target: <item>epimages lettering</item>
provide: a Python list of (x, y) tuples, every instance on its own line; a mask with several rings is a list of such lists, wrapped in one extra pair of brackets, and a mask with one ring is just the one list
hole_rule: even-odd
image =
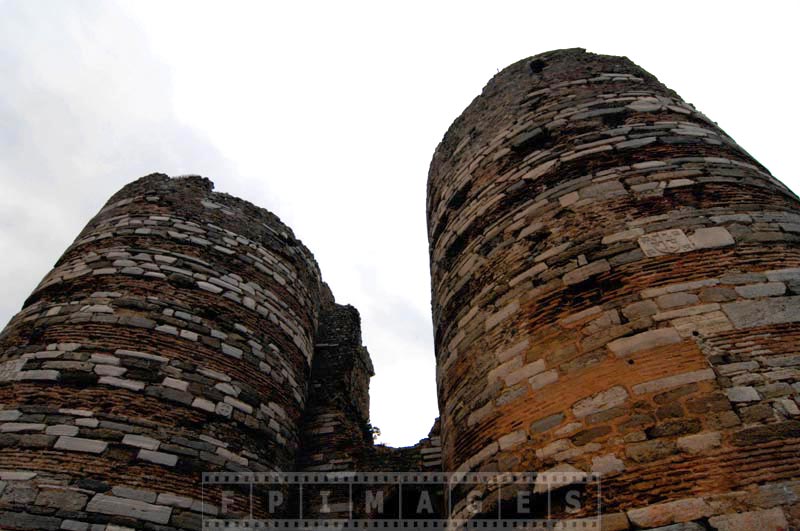
[[(600, 502), (600, 479), (598, 475), (582, 473), (440, 473), (434, 474), (385, 472), (361, 473), (266, 473), (262, 474), (208, 473), (203, 476), (204, 499), (210, 511), (204, 514), (204, 527), (209, 528), (252, 525), (306, 527), (354, 522), (361, 528), (405, 527), (425, 527), (463, 522), (480, 518), (489, 527), (502, 527), (512, 521), (524, 527), (563, 521), (565, 515), (588, 529), (599, 528)], [(559, 520), (551, 519), (551, 514), (560, 514)]]

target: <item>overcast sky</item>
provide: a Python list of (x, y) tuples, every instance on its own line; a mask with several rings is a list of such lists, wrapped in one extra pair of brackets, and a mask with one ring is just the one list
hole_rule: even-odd
[(217, 190), (239, 196), (277, 213), (313, 252), (339, 303), (354, 304), (361, 311), (364, 340), (372, 355), (377, 373), (372, 382), (372, 423), (381, 428), (386, 444), (408, 446), (426, 435), (437, 413), (425, 218), (425, 186), (429, 160), (447, 128), (498, 70), (524, 57), (556, 48), (581, 47), (597, 53), (627, 55), (708, 115), (789, 186), (800, 191), (797, 162), (799, 2), (466, 2), (265, 2), (0, 0), (0, 321), (6, 322), (85, 224), (117, 189), (139, 176), (158, 171), (172, 175), (201, 174), (212, 178)]

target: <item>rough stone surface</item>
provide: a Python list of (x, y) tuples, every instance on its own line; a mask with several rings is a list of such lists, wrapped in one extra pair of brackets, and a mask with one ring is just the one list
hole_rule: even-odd
[[(520, 61), (499, 72), (453, 124), (436, 150), (429, 170), (427, 213), (444, 469), (513, 471), (561, 465), (587, 471), (593, 466), (611, 469), (602, 500), (606, 511), (633, 514), (631, 527), (706, 528), (705, 518), (714, 515), (704, 497), (742, 491), (798, 474), (800, 442), (795, 432), (800, 340), (800, 236), (800, 204), (796, 197), (704, 115), (628, 59), (595, 55), (577, 49), (551, 52)], [(482, 449), (526, 425), (530, 440), (486, 454)], [(540, 359), (545, 369), (524, 381), (516, 375)], [(673, 512), (665, 519), (643, 517), (652, 507)], [(742, 503), (719, 511), (740, 512), (752, 510)], [(669, 504), (686, 499), (697, 500), (685, 508)], [(549, 385), (539, 385), (544, 374), (551, 375)], [(738, 473), (744, 462), (753, 475)], [(501, 360), (494, 353), (514, 352)], [(487, 374), (503, 375), (487, 382)]]
[(702, 228), (695, 231), (690, 238), (690, 240), (696, 248), (700, 249), (707, 248), (713, 248), (730, 246), (736, 244), (730, 233), (723, 227), (710, 227), (708, 228)]
[(677, 444), (678, 448), (684, 451), (695, 454), (705, 452), (710, 449), (717, 447), (721, 445), (721, 434), (718, 432), (707, 432), (697, 434), (684, 436), (677, 439)]
[(625, 403), (629, 396), (626, 390), (622, 386), (617, 386), (577, 402), (572, 409), (576, 418), (582, 418), (588, 415), (612, 408)]
[(57, 449), (88, 453), (99, 454), (105, 451), (107, 447), (107, 443), (103, 441), (67, 436), (61, 436), (56, 442), (54, 448)]
[(757, 531), (786, 529), (789, 525), (784, 513), (780, 508), (774, 508), (769, 510), (744, 512), (744, 513), (716, 516), (709, 519), (709, 523), (718, 531)]
[(650, 528), (675, 523), (688, 522), (705, 517), (713, 514), (713, 510), (704, 500), (697, 498), (690, 498), (650, 506), (645, 508), (632, 510), (628, 511), (628, 517), (632, 524), (645, 528)]
[(777, 298), (760, 300), (731, 302), (723, 305), (722, 309), (736, 328), (748, 328), (781, 324), (786, 323), (795, 323), (800, 321), (800, 296), (789, 296)]
[(166, 524), (169, 520), (172, 510), (170, 507), (156, 505), (136, 500), (100, 494), (96, 494), (89, 502), (86, 509), (89, 512), (95, 512), (104, 514), (125, 516), (145, 521), (154, 522), (160, 524)]
[(674, 328), (665, 328), (640, 333), (634, 336), (615, 340), (608, 343), (608, 348), (616, 355), (620, 357), (628, 356), (639, 351), (650, 349), (681, 342), (682, 338)]

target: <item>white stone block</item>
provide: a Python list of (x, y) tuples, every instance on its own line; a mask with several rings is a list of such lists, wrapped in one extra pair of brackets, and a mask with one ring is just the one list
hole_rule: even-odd
[(122, 440), (122, 444), (150, 450), (157, 450), (160, 445), (160, 441), (157, 440), (150, 437), (133, 434), (126, 434)]
[(625, 357), (643, 350), (648, 350), (671, 344), (679, 343), (683, 340), (677, 330), (673, 328), (661, 328), (640, 333), (633, 336), (621, 338), (608, 343), (607, 346), (617, 357)]
[(107, 443), (105, 441), (67, 436), (60, 436), (53, 448), (71, 451), (83, 452), (95, 454), (99, 454), (105, 451), (107, 447)]
[(755, 388), (747, 386), (737, 386), (725, 390), (725, 393), (731, 402), (753, 402), (758, 401), (761, 399)]
[(689, 238), (693, 245), (698, 249), (711, 248), (716, 248), (734, 245), (735, 241), (726, 228), (722, 227), (710, 227), (706, 228), (697, 229)]
[(576, 418), (582, 418), (594, 413), (606, 410), (624, 404), (627, 400), (629, 396), (626, 390), (621, 386), (615, 386), (574, 403), (572, 409)]

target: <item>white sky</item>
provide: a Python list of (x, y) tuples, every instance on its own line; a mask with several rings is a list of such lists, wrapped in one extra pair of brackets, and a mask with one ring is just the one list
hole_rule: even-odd
[(628, 56), (706, 113), (788, 185), (800, 191), (797, 157), (799, 2), (433, 2), (243, 2), (0, 0), (0, 313), (0, 321), (7, 321), (92, 215), (122, 185), (146, 173), (201, 174), (214, 180), (217, 190), (239, 196), (277, 213), (314, 253), (339, 303), (354, 304), (361, 311), (364, 341), (371, 351), (377, 374), (372, 381), (372, 422), (383, 430), (383, 443), (408, 446), (426, 435), (437, 414), (425, 220), (425, 186), (430, 158), (447, 128), (498, 70), (521, 58), (557, 48), (580, 47), (600, 53)]

